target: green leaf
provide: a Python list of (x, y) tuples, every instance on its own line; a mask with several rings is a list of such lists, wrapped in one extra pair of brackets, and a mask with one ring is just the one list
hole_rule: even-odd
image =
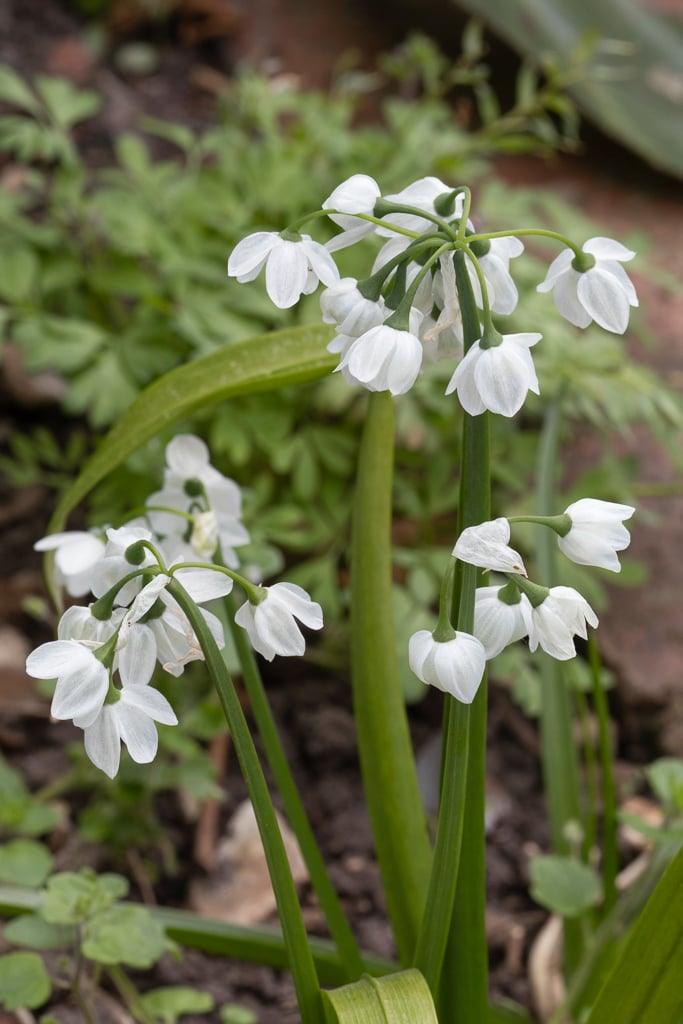
[(0, 881), (31, 887), (40, 887), (45, 881), (53, 868), (53, 858), (45, 846), (38, 842), (26, 839), (16, 839), (0, 847)]
[(680, 951), (683, 946), (683, 847), (664, 874), (639, 917), (614, 968), (607, 978), (584, 1024), (679, 1024), (683, 1018), (683, 987), (681, 983)]
[(50, 980), (41, 957), (33, 952), (15, 952), (0, 957), (0, 1002), (6, 1010), (29, 1009), (36, 1008), (45, 1003), (50, 994), (51, 988)]
[(184, 1014), (210, 1012), (214, 1006), (214, 999), (210, 994), (185, 986), (170, 986), (152, 990), (142, 995), (142, 1002), (146, 1010), (164, 1024), (175, 1024)]
[(0, 100), (7, 103), (17, 106), (34, 115), (40, 111), (40, 105), (36, 98), (20, 76), (10, 67), (3, 65), (0, 69)]
[(40, 914), (23, 914), (7, 924), (4, 929), (5, 939), (12, 944), (39, 950), (58, 949), (68, 948), (74, 942), (75, 932), (71, 926), (49, 924)]
[(140, 446), (182, 418), (212, 403), (234, 396), (269, 390), (317, 379), (333, 369), (338, 360), (324, 349), (333, 334), (329, 328), (321, 325), (294, 328), (256, 337), (225, 348), (172, 371), (149, 386), (119, 420), (58, 504), (50, 525), (51, 531), (60, 529), (70, 512), (89, 491)]
[(87, 920), (90, 916), (108, 909), (112, 903), (126, 895), (129, 883), (123, 877), (113, 874), (97, 875), (93, 872), (85, 870), (80, 873), (66, 872), (60, 873), (49, 879), (44, 893), (43, 914), (46, 921), (56, 924), (78, 924)]
[(417, 1024), (439, 1024), (430, 991), (422, 974), (413, 968), (399, 973), (388, 975), (378, 979), (366, 976), (359, 981), (331, 991), (323, 991), (322, 995), (328, 1024)]
[(0, 298), (14, 304), (24, 302), (30, 296), (39, 271), (39, 262), (33, 250), (27, 246), (19, 243), (5, 241), (0, 249)]
[(220, 1018), (221, 1024), (258, 1024), (258, 1014), (250, 1008), (233, 1003), (223, 1005), (220, 1011)]
[(122, 964), (143, 969), (153, 965), (171, 945), (162, 926), (155, 920), (145, 907), (120, 905), (109, 908), (95, 915), (86, 922), (83, 932), (84, 938), (82, 949), (85, 956), (102, 964)]
[(36, 88), (57, 125), (62, 128), (67, 128), (80, 121), (88, 118), (97, 112), (101, 104), (100, 96), (96, 92), (88, 90), (77, 90), (67, 79), (40, 76), (36, 77)]
[(530, 863), (531, 885), (531, 895), (534, 900), (552, 911), (566, 917), (576, 917), (598, 903), (601, 895), (601, 888), (599, 878), (591, 867), (570, 857), (550, 855), (534, 857)]
[(683, 811), (683, 760), (675, 758), (660, 758), (651, 764), (646, 770), (648, 780), (653, 790), (665, 806), (675, 811)]

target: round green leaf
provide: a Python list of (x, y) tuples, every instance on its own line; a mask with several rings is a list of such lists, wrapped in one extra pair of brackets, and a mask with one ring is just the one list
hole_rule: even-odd
[(175, 1024), (184, 1014), (210, 1012), (214, 1006), (214, 999), (210, 994), (185, 986), (169, 986), (152, 990), (144, 994), (142, 1001), (145, 1008), (151, 1015), (159, 1019), (164, 1024)]
[(38, 954), (31, 952), (18, 952), (0, 956), (0, 1004), (9, 1011), (25, 1008), (30, 1009), (37, 1008), (47, 1000), (51, 990), (51, 984), (42, 959)]
[(82, 950), (85, 956), (102, 964), (121, 964), (141, 968), (148, 968), (158, 960), (170, 945), (163, 928), (144, 907), (124, 905), (111, 907), (93, 917), (85, 924)]
[(551, 911), (565, 917), (576, 917), (593, 906), (601, 899), (601, 887), (599, 879), (593, 869), (583, 863), (568, 857), (550, 855), (532, 858), (530, 869), (531, 879), (531, 895), (534, 900)]
[(71, 926), (49, 924), (40, 914), (22, 914), (7, 924), (4, 929), (5, 940), (13, 944), (38, 950), (59, 949), (66, 948), (72, 944), (75, 934)]
[(40, 843), (32, 840), (22, 839), (16, 839), (0, 847), (0, 881), (12, 884), (33, 887), (41, 886), (53, 868), (53, 858), (47, 849)]

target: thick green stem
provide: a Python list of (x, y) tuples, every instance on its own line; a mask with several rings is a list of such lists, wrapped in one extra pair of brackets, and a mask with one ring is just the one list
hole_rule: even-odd
[[(567, 834), (567, 824), (581, 822), (581, 809), (578, 762), (572, 728), (573, 724), (569, 689), (560, 663), (540, 650), (538, 654), (542, 682), (540, 724), (542, 767), (553, 849), (560, 854), (572, 854), (572, 846)], [(547, 410), (540, 441), (538, 466), (537, 511), (539, 515), (552, 515), (556, 505), (555, 488), (560, 440), (562, 395), (558, 395)], [(543, 530), (538, 532), (537, 559), (539, 575), (544, 585), (551, 587), (557, 583), (556, 555), (557, 543), (553, 531)], [(579, 959), (581, 942), (580, 921), (566, 919), (564, 925), (564, 961), (567, 974), (571, 974)]]
[(392, 593), (391, 532), (394, 431), (394, 401), (388, 392), (370, 393), (360, 452), (353, 518), (351, 565), (351, 667), (358, 746), (368, 807), (390, 917), (402, 966), (411, 964), (424, 907), (431, 860), (426, 822), (418, 787), (397, 660)]
[(242, 670), (242, 676), (249, 699), (251, 709), (276, 786), (281, 797), (286, 816), (297, 838), (313, 887), (325, 916), (330, 933), (337, 946), (347, 981), (356, 981), (365, 970), (360, 952), (335, 890), (328, 876), (325, 864), (286, 758), (273, 717), (254, 654), (246, 632), (234, 623), (235, 602), (232, 594), (226, 600), (228, 612), (227, 617)]
[(258, 824), (274, 892), (303, 1024), (321, 1024), (323, 1017), (318, 981), (298, 898), (269, 791), (243, 711), (218, 647), (200, 610), (177, 580), (172, 580), (167, 589), (186, 614), (203, 650), (207, 669), (217, 691), (226, 719)]
[[(488, 954), (485, 924), (486, 892), (485, 803), (486, 761), (487, 683), (485, 675), (473, 704), (457, 710), (448, 699), (444, 721), (445, 755), (442, 765), (442, 802), (448, 800), (448, 787), (464, 785), (460, 773), (465, 772), (465, 803), (459, 812), (463, 817), (460, 833), (468, 838), (461, 848), (455, 900), (439, 995), (440, 1020), (465, 1024), (479, 1024), (488, 1018)], [(490, 468), (488, 412), (476, 417), (464, 416), (460, 478), (459, 531), (490, 518)], [(473, 629), (475, 592), (479, 573), (473, 566), (459, 564), (454, 595), (453, 619), (458, 629), (471, 633)], [(462, 313), (466, 351), (480, 336), (479, 317), (463, 251), (454, 256), (456, 280)], [(468, 743), (465, 766), (448, 762), (451, 753)]]
[(601, 662), (598, 646), (593, 636), (589, 636), (588, 651), (593, 687), (593, 701), (598, 724), (602, 798), (602, 868), (603, 890), (603, 913), (607, 914), (615, 904), (617, 896), (616, 879), (618, 868), (617, 823), (617, 796), (613, 770), (613, 762), (608, 703), (601, 679)]

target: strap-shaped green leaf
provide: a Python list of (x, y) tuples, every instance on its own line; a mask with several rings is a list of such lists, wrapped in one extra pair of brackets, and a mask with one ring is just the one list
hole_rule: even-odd
[(324, 348), (333, 335), (332, 329), (322, 325), (308, 325), (257, 336), (225, 347), (171, 371), (147, 387), (114, 426), (59, 502), (50, 524), (50, 532), (63, 528), (69, 513), (88, 492), (139, 447), (181, 418), (222, 399), (308, 382), (324, 376), (334, 368), (338, 359)]
[(683, 993), (681, 952), (683, 948), (683, 847), (657, 885), (636, 923), (617, 963), (600, 992), (585, 1024), (680, 1024), (683, 1019)]
[(323, 991), (323, 1000), (328, 1024), (418, 1024), (439, 1024), (429, 988), (422, 974), (414, 968), (379, 978), (364, 976), (357, 982), (329, 991)]

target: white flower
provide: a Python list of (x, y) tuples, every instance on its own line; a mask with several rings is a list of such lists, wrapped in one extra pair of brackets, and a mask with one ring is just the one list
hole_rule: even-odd
[(362, 214), (373, 215), (375, 202), (381, 193), (377, 182), (370, 176), (363, 174), (354, 174), (336, 187), (322, 205), (322, 210), (335, 210), (340, 212), (329, 214), (331, 220), (343, 229), (342, 233), (336, 236), (325, 245), (329, 253), (347, 247), (374, 231), (376, 226), (371, 222), (360, 220), (355, 215)]
[(290, 308), (298, 302), (302, 294), (313, 290), (319, 280), (329, 286), (339, 279), (339, 272), (332, 258), (324, 246), (314, 241), (307, 235), (301, 235), (298, 241), (287, 240), (277, 232), (256, 232), (240, 241), (231, 254), (228, 263), (228, 275), (235, 277), (241, 283), (254, 280), (265, 265), (266, 271), (266, 290), (273, 303), (280, 308)]
[(323, 292), (320, 299), (322, 317), (325, 323), (333, 323), (338, 326), (340, 334), (357, 337), (369, 329), (382, 323), (387, 313), (383, 300), (374, 301), (364, 297), (358, 289), (358, 284), (355, 278), (344, 278)]
[(55, 562), (55, 578), (57, 583), (64, 586), (70, 595), (78, 598), (90, 592), (90, 575), (93, 568), (104, 555), (105, 545), (101, 538), (92, 532), (80, 531), (70, 531), (52, 534), (39, 540), (34, 546), (34, 550), (42, 552), (56, 549)]
[[(178, 435), (166, 447), (166, 465), (162, 490), (152, 494), (147, 500), (147, 506), (166, 507), (195, 515), (189, 539), (190, 548), (201, 558), (211, 557), (215, 551), (215, 540), (219, 540), (224, 564), (235, 567), (240, 563), (234, 549), (249, 542), (249, 535), (241, 521), (242, 492), (239, 486), (231, 479), (223, 475), (211, 465), (209, 449), (203, 440), (193, 435)], [(149, 510), (147, 517), (157, 535), (179, 541), (186, 536), (188, 525), (185, 517)]]
[(92, 650), (75, 640), (58, 640), (43, 644), (29, 655), (26, 662), (26, 671), (30, 676), (40, 679), (57, 679), (50, 712), (53, 717), (62, 720), (77, 718), (86, 725), (92, 723), (102, 708), (109, 686), (109, 672), (102, 662), (98, 660)]
[[(477, 259), (485, 279), (490, 308), (492, 312), (504, 315), (510, 315), (516, 307), (518, 300), (518, 291), (509, 270), (510, 259), (519, 256), (524, 250), (523, 242), (513, 236), (490, 239), (488, 251)], [(473, 288), (477, 304), (481, 309), (482, 303), (480, 282), (472, 262), (468, 259), (466, 263), (469, 275)]]
[(176, 725), (178, 720), (170, 704), (162, 694), (147, 685), (124, 685), (118, 692), (118, 700), (103, 705), (94, 720), (85, 721), (82, 717), (74, 719), (74, 724), (84, 729), (84, 743), (86, 752), (93, 764), (112, 778), (118, 773), (120, 759), (120, 744), (124, 742), (132, 759), (138, 763), (145, 764), (151, 762), (157, 754), (158, 738), (155, 721), (166, 725)]
[[(125, 556), (126, 549), (142, 540), (152, 540), (152, 533), (142, 526), (128, 524), (117, 529), (108, 529), (106, 533), (107, 541), (103, 557), (94, 567), (91, 574), (91, 591), (99, 599), (120, 581), (135, 570), (153, 566), (157, 564), (151, 552), (145, 548), (143, 561), (135, 566), (128, 562)], [(114, 604), (126, 607), (130, 604), (143, 586), (142, 577), (138, 576), (124, 585), (118, 592)]]
[(343, 354), (337, 370), (346, 370), (350, 379), (372, 391), (390, 391), (394, 396), (408, 392), (418, 376), (422, 362), (422, 347), (415, 333), (395, 328), (384, 323), (369, 330), (353, 341)]
[(265, 598), (253, 606), (248, 600), (235, 614), (235, 622), (247, 631), (253, 648), (270, 661), (277, 655), (302, 655), (305, 650), (305, 640), (295, 620), (312, 629), (321, 629), (323, 624), (322, 610), (319, 604), (313, 602), (304, 588), (288, 583), (277, 583), (265, 589)]
[(544, 601), (531, 609), (531, 627), (529, 631), (529, 646), (532, 653), (539, 646), (557, 660), (568, 660), (576, 656), (573, 636), (579, 634), (583, 639), (587, 638), (586, 623), (595, 628), (598, 624), (598, 618), (588, 602), (574, 588), (559, 586), (550, 589)]
[(582, 251), (595, 259), (594, 267), (582, 272), (573, 267), (575, 253), (570, 249), (563, 250), (550, 265), (545, 280), (536, 288), (540, 292), (553, 291), (556, 307), (562, 316), (577, 327), (587, 327), (592, 320), (608, 331), (623, 335), (628, 325), (630, 306), (638, 307), (638, 299), (633, 285), (620, 263), (633, 259), (635, 253), (616, 241), (608, 238), (598, 237), (586, 241)]
[(531, 623), (531, 606), (527, 597), (520, 593), (518, 602), (510, 604), (498, 597), (505, 586), (478, 587), (475, 593), (475, 605), (474, 634), (484, 647), (487, 660), (496, 657), (508, 645), (528, 635)]
[(539, 395), (539, 385), (529, 349), (541, 339), (542, 335), (538, 333), (522, 333), (501, 336), (500, 344), (482, 349), (479, 340), (473, 344), (457, 367), (446, 389), (446, 394), (457, 391), (460, 403), (468, 414), (475, 416), (487, 410), (510, 418), (519, 411), (529, 391)]
[(558, 538), (558, 544), (563, 553), (574, 562), (583, 565), (599, 566), (620, 573), (621, 567), (616, 552), (623, 550), (630, 544), (630, 533), (622, 523), (634, 514), (635, 508), (630, 506), (596, 499), (585, 498), (573, 503), (564, 512), (571, 520), (571, 528), (566, 535)]
[[(391, 194), (384, 197), (387, 201), (400, 205), (405, 205), (422, 209), (432, 214), (435, 213), (434, 202), (439, 196), (453, 191), (450, 187), (434, 176), (428, 176), (414, 182), (396, 194)], [(437, 230), (433, 222), (417, 215), (401, 213), (389, 213), (381, 218), (386, 223), (419, 233), (429, 229)], [(459, 218), (462, 214), (464, 200), (462, 195), (457, 195), (455, 201), (454, 212), (450, 215), (449, 220)], [(394, 233), (390, 228), (378, 227), (378, 235), (390, 235)]]
[(437, 641), (429, 630), (420, 630), (411, 636), (409, 643), (409, 660), (410, 668), (421, 681), (451, 695), (462, 703), (469, 704), (474, 700), (484, 673), (486, 658), (484, 648), (479, 640), (467, 633), (456, 631), (453, 639), (443, 642)]
[(457, 540), (452, 553), (454, 557), (462, 561), (485, 569), (527, 576), (526, 570), (521, 555), (508, 545), (510, 537), (510, 523), (505, 517), (500, 518), (464, 529)]

